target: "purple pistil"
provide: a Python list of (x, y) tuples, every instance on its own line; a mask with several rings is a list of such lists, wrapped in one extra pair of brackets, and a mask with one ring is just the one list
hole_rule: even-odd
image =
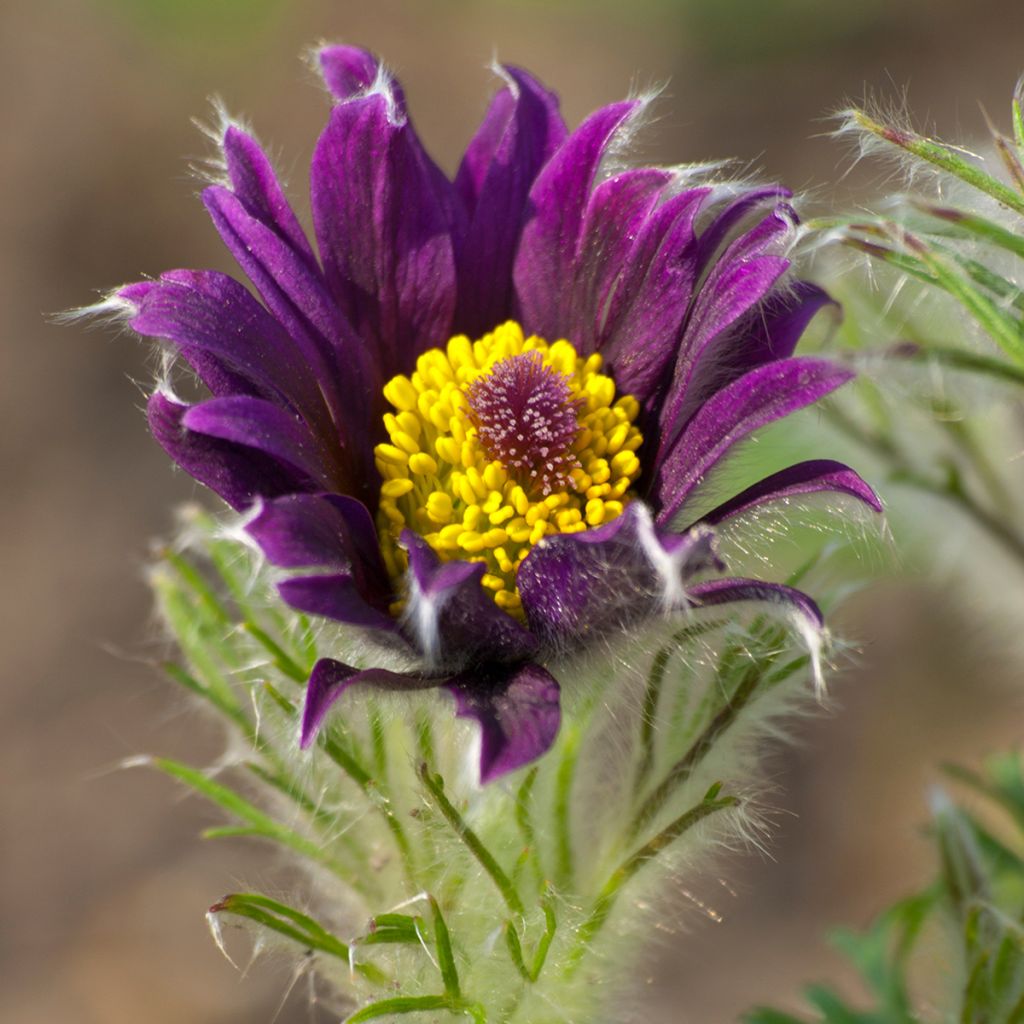
[(569, 472), (579, 464), (572, 447), (579, 433), (578, 413), (583, 402), (572, 398), (568, 377), (545, 365), (539, 352), (533, 351), (507, 357), (495, 363), (490, 372), (474, 380), (465, 390), (471, 419), (476, 428), (480, 442), (489, 457), (500, 462), (527, 492), (537, 492), (546, 496), (567, 486)]

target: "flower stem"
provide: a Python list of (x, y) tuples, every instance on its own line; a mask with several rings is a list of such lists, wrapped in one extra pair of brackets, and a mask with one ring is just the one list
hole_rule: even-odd
[[(662, 781), (646, 798), (635, 816), (627, 834), (634, 838), (657, 815), (678, 785), (687, 780), (716, 741), (735, 721), (739, 714), (750, 701), (764, 677), (766, 665), (760, 659), (747, 668), (732, 696), (708, 724), (680, 760), (675, 763)], [(773, 658), (768, 660), (768, 667), (773, 663)]]
[(451, 827), (494, 882), (510, 911), (518, 916), (524, 915), (524, 907), (517, 891), (509, 878), (490, 852), (448, 799), (444, 792), (443, 782), (439, 776), (431, 775), (427, 763), (421, 763), (418, 770), (419, 776), (439, 809)]
[(719, 797), (717, 784), (708, 793), (700, 803), (691, 808), (672, 822), (635, 852), (615, 870), (603, 887), (591, 912), (577, 930), (577, 943), (570, 955), (566, 973), (569, 977), (575, 972), (588, 948), (609, 917), (619, 892), (637, 873), (644, 865), (687, 831), (709, 816), (723, 809), (739, 805), (739, 799), (733, 796)]

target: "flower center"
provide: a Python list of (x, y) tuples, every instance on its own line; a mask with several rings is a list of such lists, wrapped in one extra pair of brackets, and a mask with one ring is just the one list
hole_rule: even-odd
[(580, 465), (572, 447), (580, 430), (578, 416), (583, 400), (573, 398), (568, 376), (544, 364), (542, 354), (534, 350), (507, 357), (494, 364), (491, 371), (472, 380), (464, 390), (471, 421), (476, 428), (478, 440), (488, 457), (497, 461), (529, 491), (538, 491), (545, 497), (557, 489), (564, 490), (568, 484), (568, 471)]
[(383, 554), (390, 575), (398, 583), (406, 568), (406, 556), (398, 541), (403, 528), (419, 533), (442, 559), (463, 559), (486, 564), (482, 581), (499, 606), (520, 618), (522, 614), (515, 572), (532, 547), (549, 534), (584, 531), (618, 517), (632, 496), (628, 491), (642, 469), (635, 453), (643, 440), (634, 422), (640, 407), (631, 395), (616, 397), (613, 380), (601, 372), (601, 356), (580, 357), (571, 343), (524, 336), (519, 325), (510, 321), (476, 342), (457, 335), (442, 349), (432, 349), (421, 355), (411, 376), (396, 376), (384, 387), (384, 396), (394, 409), (383, 417), (390, 441), (375, 447), (376, 462), (382, 478), (378, 523)]

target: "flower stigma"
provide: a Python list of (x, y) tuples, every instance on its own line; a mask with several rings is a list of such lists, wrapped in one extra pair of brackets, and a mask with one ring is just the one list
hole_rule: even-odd
[(422, 537), (442, 560), (461, 559), (485, 564), (482, 584), (501, 608), (522, 619), (516, 576), (520, 563), (544, 536), (582, 531), (616, 519), (633, 497), (629, 490), (642, 470), (636, 452), (643, 440), (635, 422), (640, 405), (630, 394), (616, 397), (614, 381), (601, 371), (604, 360), (597, 353), (582, 358), (569, 341), (525, 337), (519, 324), (509, 321), (475, 342), (461, 335), (419, 356), (414, 373), (394, 377), (384, 386), (384, 396), (394, 410), (383, 417), (389, 441), (375, 446), (376, 465), (382, 477), (378, 521), (383, 556), (390, 576), (397, 583), (403, 576), (408, 562), (398, 538), (407, 527)]

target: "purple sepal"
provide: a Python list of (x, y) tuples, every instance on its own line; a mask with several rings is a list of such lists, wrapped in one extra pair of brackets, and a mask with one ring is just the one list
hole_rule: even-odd
[(369, 604), (361, 589), (359, 581), (348, 571), (327, 574), (296, 577), (281, 581), (277, 586), (282, 599), (290, 606), (305, 613), (320, 616), (351, 625), (394, 633), (397, 629), (397, 623), (387, 613)]
[(310, 746), (333, 705), (354, 685), (365, 684), (392, 691), (414, 691), (438, 687), (448, 690), (456, 698), (456, 715), (478, 722), (481, 730), (480, 783), (485, 784), (536, 759), (549, 749), (556, 738), (560, 724), (559, 688), (556, 680), (542, 667), (531, 663), (466, 671), (448, 679), (377, 669), (361, 670), (326, 657), (317, 662), (308, 681), (301, 724), (300, 745), (304, 750)]
[(314, 254), (293, 210), (266, 155), (255, 139), (234, 124), (227, 126), (222, 142), (223, 153), (232, 191), (254, 216), (273, 229), (307, 259), (312, 267), (316, 266)]
[(763, 504), (780, 501), (806, 494), (825, 492), (839, 493), (853, 497), (877, 512), (882, 512), (882, 505), (872, 488), (853, 470), (841, 463), (831, 460), (809, 460), (794, 465), (768, 476), (747, 488), (701, 517), (701, 522), (715, 525)]
[(300, 746), (303, 750), (310, 746), (331, 707), (353, 684), (366, 683), (382, 688), (399, 691), (428, 688), (438, 682), (380, 669), (361, 670), (329, 658), (323, 658), (316, 662), (307, 685), (301, 724)]
[(559, 338), (571, 332), (570, 316), (572, 297), (570, 285), (586, 207), (601, 165), (614, 139), (642, 106), (641, 101), (624, 101), (598, 110), (583, 121), (542, 169), (529, 194), (530, 209), (514, 264), (513, 276), (524, 328), (547, 338)]
[(375, 84), (388, 89), (400, 111), (406, 109), (406, 97), (402, 94), (401, 87), (381, 66), (381, 62), (373, 54), (356, 46), (322, 46), (316, 53), (316, 61), (325, 84), (333, 97), (341, 102), (373, 88)]
[(469, 143), (455, 179), (455, 189), (467, 213), (468, 221), (459, 267), (459, 297), (458, 328), (473, 338), (488, 332), (508, 316), (512, 308), (512, 266), (527, 203), (527, 197), (539, 171), (564, 141), (567, 132), (559, 112), (557, 97), (526, 72), (516, 67), (507, 66), (497, 69), (506, 83), (493, 99), (476, 134)]
[(212, 399), (191, 406), (183, 416), (182, 423), (189, 431), (254, 449), (280, 462), (291, 466), (324, 488), (336, 488), (344, 482), (331, 477), (332, 461), (323, 449), (322, 443), (299, 416), (269, 401), (247, 396), (236, 395)]
[(456, 698), (456, 716), (476, 721), (481, 729), (480, 784), (486, 784), (537, 759), (552, 746), (560, 726), (560, 693), (557, 680), (541, 666), (528, 662), (517, 666), (502, 666), (462, 672), (442, 685)]
[(817, 604), (805, 593), (789, 586), (744, 578), (724, 578), (706, 581), (692, 585), (688, 591), (694, 605), (698, 607), (708, 607), (741, 602), (753, 602), (773, 605), (788, 613), (795, 613), (812, 631), (820, 633), (824, 628), (824, 618)]
[(705, 187), (685, 191), (665, 201), (648, 219), (640, 231), (607, 304), (600, 347), (613, 370), (617, 386), (624, 393), (632, 394), (645, 407), (649, 407), (656, 396), (665, 390), (665, 369), (670, 369), (677, 352), (679, 337), (696, 281), (695, 236), (694, 222), (706, 203), (710, 190)]
[(364, 376), (366, 385), (377, 390), (396, 373), (407, 372), (418, 354), (450, 337), (456, 292), (454, 236), (458, 220), (455, 190), (425, 152), (387, 78), (373, 89), (336, 104), (314, 151), (311, 172), (311, 205), (317, 240), (331, 292), (359, 339), (372, 371)]
[(659, 524), (665, 525), (671, 521), (689, 496), (728, 452), (752, 432), (815, 402), (854, 377), (853, 371), (821, 359), (799, 357), (770, 363), (752, 370), (715, 394), (699, 408), (665, 457), (658, 460), (654, 491)]
[(188, 430), (183, 421), (191, 407), (177, 402), (158, 391), (152, 395), (147, 404), (147, 418), (154, 437), (175, 462), (190, 475), (216, 493), (237, 511), (245, 510), (259, 497), (275, 497), (282, 494), (315, 490), (313, 482), (306, 474), (254, 448)]
[(619, 517), (604, 526), (574, 534), (557, 534), (543, 539), (523, 561), (516, 578), (530, 630), (548, 644), (573, 647), (662, 611), (688, 605), (688, 580), (703, 571), (723, 567), (716, 553), (713, 531), (700, 525), (680, 535), (655, 530), (648, 509), (636, 500)]
[(328, 493), (288, 495), (264, 502), (255, 517), (246, 526), (246, 530), (256, 541), (271, 563), (282, 568), (313, 568), (338, 570), (352, 577), (357, 588), (368, 604), (383, 614), (387, 612), (390, 594), (386, 571), (380, 555), (378, 538), (368, 511), (362, 503), (348, 496)]
[(424, 656), (429, 670), (440, 667), (451, 670), (485, 663), (507, 664), (524, 660), (537, 652), (537, 639), (496, 604), (480, 583), (486, 566), (459, 560), (441, 562), (425, 540), (406, 529), (400, 537), (409, 555), (409, 589), (405, 628), (412, 641)]

